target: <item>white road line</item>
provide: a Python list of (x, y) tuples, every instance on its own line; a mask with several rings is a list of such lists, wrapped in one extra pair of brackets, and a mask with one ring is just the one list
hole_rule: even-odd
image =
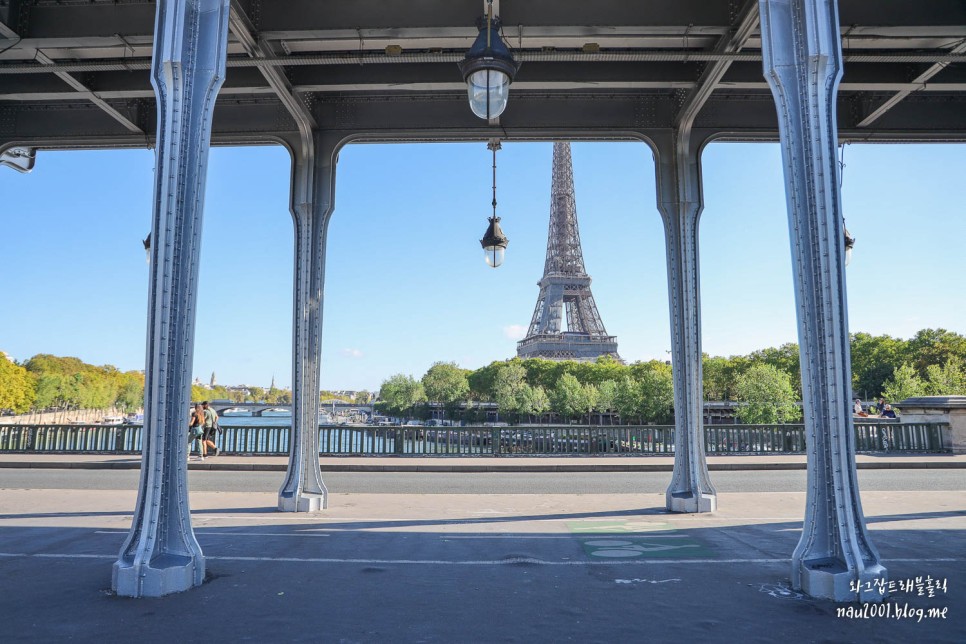
[[(767, 564), (776, 563), (787, 564), (791, 560), (787, 558), (717, 559), (666, 559), (656, 558), (652, 559), (583, 561), (562, 560), (554, 561), (523, 557), (510, 558), (499, 560), (427, 560), (381, 559), (317, 558), (228, 556), (207, 555), (206, 560), (232, 561), (300, 563), (412, 565), (469, 566), (500, 566), (526, 563), (551, 566), (581, 566), (685, 564)], [(0, 553), (0, 557), (15, 558), (111, 559), (116, 559), (117, 555), (53, 553)], [(925, 563), (966, 562), (966, 559), (944, 558), (902, 558), (883, 561)]]
[[(332, 535), (328, 533), (308, 533), (288, 534), (272, 533), (250, 532), (225, 532), (213, 530), (200, 530), (196, 529), (194, 534), (208, 536), (240, 536), (245, 537), (249, 536), (272, 537), (328, 537)], [(95, 534), (127, 534), (129, 531), (95, 531)]]
[(568, 540), (591, 538), (647, 538), (651, 537), (670, 538), (690, 538), (689, 535), (671, 534), (655, 531), (642, 531), (644, 532), (598, 533), (581, 533), (557, 535), (543, 535), (537, 536), (515, 535), (452, 535), (442, 534), (438, 535), (440, 539), (465, 539), (469, 540), (478, 539), (570, 539)]

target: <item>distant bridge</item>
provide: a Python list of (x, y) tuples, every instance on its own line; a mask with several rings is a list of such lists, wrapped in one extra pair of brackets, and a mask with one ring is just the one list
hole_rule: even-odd
[[(266, 412), (274, 411), (291, 413), (291, 404), (256, 403), (250, 402), (239, 403), (228, 401), (212, 401), (208, 404), (222, 417), (226, 411), (241, 411), (250, 412), (252, 416), (259, 417)], [(373, 404), (358, 404), (337, 400), (325, 400), (320, 403), (322, 413), (329, 411), (346, 412), (354, 411), (371, 415), (373, 411)]]

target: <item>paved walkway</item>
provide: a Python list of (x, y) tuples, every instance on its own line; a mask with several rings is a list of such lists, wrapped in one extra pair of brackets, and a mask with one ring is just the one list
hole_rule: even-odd
[[(110, 594), (110, 568), (131, 525), (136, 490), (0, 490), (0, 610), (4, 642), (632, 642), (800, 642), (966, 642), (966, 492), (882, 492), (862, 493), (871, 533), (896, 586), (883, 611), (912, 610), (911, 617), (849, 619), (836, 615), (841, 605), (809, 599), (789, 588), (789, 557), (799, 538), (805, 501), (802, 493), (720, 493), (718, 513), (676, 516), (663, 511), (663, 494), (575, 495), (331, 494), (329, 510), (312, 514), (276, 513), (275, 493), (190, 492), (194, 530), (206, 556), (207, 582), (191, 591), (158, 599), (121, 599)], [(947, 617), (925, 617), (931, 607)]]
[[(423, 457), (395, 456), (365, 457), (346, 456), (319, 458), (322, 472), (365, 471), (409, 472), (418, 471), (453, 472), (504, 472), (570, 471), (574, 472), (643, 471), (673, 471), (673, 456), (589, 456), (543, 457), (488, 456), (476, 457)], [(0, 452), (0, 468), (140, 469), (140, 457), (128, 455), (14, 454)], [(912, 455), (857, 455), (856, 461), (858, 469), (908, 469), (943, 468), (966, 469), (966, 455)], [(802, 455), (750, 456), (708, 456), (708, 466), (711, 471), (742, 470), (806, 470), (806, 457)], [(189, 469), (216, 470), (286, 471), (288, 458), (279, 456), (218, 456), (201, 462), (193, 458), (189, 460)]]

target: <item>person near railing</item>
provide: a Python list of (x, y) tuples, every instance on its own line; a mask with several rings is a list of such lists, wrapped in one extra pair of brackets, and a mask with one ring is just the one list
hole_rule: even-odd
[(199, 456), (199, 460), (204, 461), (206, 453), (206, 446), (203, 439), (204, 433), (204, 422), (205, 424), (204, 412), (201, 404), (196, 404), (189, 423), (189, 445), (195, 442), (197, 451)]
[(207, 452), (214, 456), (218, 456), (220, 451), (215, 442), (216, 434), (218, 427), (218, 416), (216, 411), (210, 406), (207, 400), (202, 403), (204, 421), (203, 422), (204, 430), (202, 440), (206, 448)]

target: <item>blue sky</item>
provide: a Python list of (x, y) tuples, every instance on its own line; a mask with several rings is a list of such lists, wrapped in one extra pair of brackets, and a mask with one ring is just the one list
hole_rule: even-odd
[[(435, 360), (454, 361), (469, 369), (512, 356), (533, 312), (546, 250), (552, 144), (505, 142), (498, 156), (498, 213), (510, 242), (505, 265), (495, 271), (485, 265), (479, 243), (490, 211), (490, 155), (484, 143), (353, 145), (342, 150), (337, 175), (336, 207), (329, 230), (321, 384), (330, 389), (375, 389), (394, 372), (421, 376)], [(42, 351), (126, 369), (143, 369), (148, 271), (140, 241), (150, 230), (153, 154), (151, 150), (42, 152), (32, 173), (24, 175), (0, 167), (0, 308), (0, 348), (21, 361)], [(966, 334), (964, 292), (966, 221), (966, 147), (949, 145), (851, 145), (846, 147), (843, 196), (847, 225), (858, 241), (847, 275), (851, 329), (907, 338), (923, 327), (942, 327)], [(288, 209), (289, 157), (281, 147), (213, 148), (210, 158), (202, 252), (194, 373), (206, 381), (214, 370), (220, 383), (268, 385), (273, 375), (280, 386), (291, 383), (292, 225)], [(703, 349), (712, 355), (733, 355), (797, 340), (785, 201), (778, 145), (714, 143), (704, 153), (705, 207), (701, 223), (701, 258)], [(641, 143), (576, 143), (572, 144), (578, 215), (586, 264), (602, 319), (626, 360), (667, 359), (670, 346), (663, 230), (655, 205), (653, 159)]]

